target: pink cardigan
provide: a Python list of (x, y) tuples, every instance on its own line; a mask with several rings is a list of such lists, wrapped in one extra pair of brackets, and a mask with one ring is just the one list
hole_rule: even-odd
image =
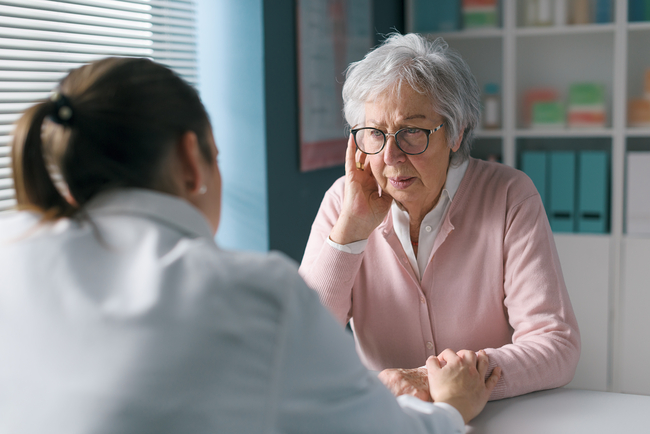
[(572, 379), (580, 355), (580, 339), (578, 326), (566, 289), (554, 241), (540, 197), (532, 182), (524, 173), (504, 165), (472, 159), (441, 227), (421, 283), (414, 272), (393, 229), (391, 212), (369, 238), (365, 251), (358, 255), (342, 252), (325, 242), (341, 210), (345, 179), (338, 179), (326, 194), (314, 223), (299, 272), (309, 285), (317, 291), (322, 302), (344, 326), (350, 319), (360, 357), (369, 369), (423, 367), (427, 356), (440, 354), (445, 348), (478, 350), (486, 348), (492, 368), (497, 365), (503, 369), (503, 374), (490, 399), (498, 399), (565, 385)]

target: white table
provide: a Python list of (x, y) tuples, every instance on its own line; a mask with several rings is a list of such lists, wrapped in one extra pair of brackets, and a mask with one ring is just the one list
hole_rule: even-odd
[(467, 433), (480, 434), (583, 434), (650, 433), (650, 396), (635, 395), (560, 388), (487, 403), (482, 413), (469, 423)]

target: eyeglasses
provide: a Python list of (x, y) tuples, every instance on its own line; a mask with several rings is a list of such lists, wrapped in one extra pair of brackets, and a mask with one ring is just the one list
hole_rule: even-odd
[(394, 133), (387, 133), (375, 128), (367, 127), (351, 130), (357, 147), (362, 152), (366, 154), (377, 154), (383, 150), (387, 140), (387, 136), (393, 136), (399, 149), (406, 154), (411, 155), (417, 155), (425, 152), (428, 147), (429, 141), (429, 136), (443, 127), (444, 123), (432, 130), (420, 128), (403, 128)]

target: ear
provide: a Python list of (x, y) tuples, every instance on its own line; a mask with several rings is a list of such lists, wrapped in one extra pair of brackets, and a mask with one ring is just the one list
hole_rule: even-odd
[(195, 133), (191, 131), (187, 131), (181, 136), (176, 145), (176, 149), (181, 167), (182, 177), (182, 185), (183, 193), (189, 196), (199, 194), (199, 191), (204, 182), (201, 170), (201, 154), (197, 137)]
[(461, 131), (453, 147), (451, 148), (452, 152), (457, 152), (459, 149), (463, 138), (464, 132)]

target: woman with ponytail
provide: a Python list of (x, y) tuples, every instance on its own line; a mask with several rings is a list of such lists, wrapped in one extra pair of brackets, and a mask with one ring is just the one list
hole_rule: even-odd
[(396, 399), (359, 361), (350, 338), (337, 324), (298, 275), (296, 265), (278, 254), (265, 255), (222, 251), (213, 243), (220, 216), (221, 181), (216, 159), (217, 151), (206, 112), (195, 90), (167, 68), (145, 59), (108, 58), (76, 69), (63, 79), (51, 98), (28, 109), (16, 125), (12, 150), (12, 165), (19, 212), (0, 216), (0, 433), (165, 433), (358, 432), (457, 432), (482, 409), (498, 377), (498, 369), (486, 382), (487, 355), (446, 353), (428, 361), (434, 405), (407, 396)]

